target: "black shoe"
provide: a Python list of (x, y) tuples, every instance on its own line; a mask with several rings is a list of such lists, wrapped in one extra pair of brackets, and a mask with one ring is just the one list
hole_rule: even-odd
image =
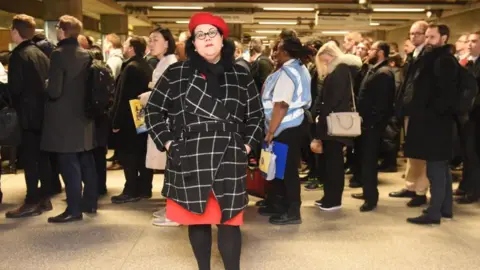
[(286, 211), (284, 208), (278, 205), (267, 205), (266, 207), (262, 207), (258, 209), (258, 213), (262, 216), (270, 217), (272, 216), (281, 215), (285, 213)]
[(1, 190), (0, 191), (0, 205), (2, 203), (3, 199), (3, 194)]
[(116, 204), (120, 204), (132, 202), (136, 202), (140, 200), (142, 198), (138, 197), (134, 197), (126, 194), (120, 194), (122, 195), (114, 196), (111, 199), (112, 203)]
[(324, 199), (322, 197), (322, 199), (315, 201), (315, 205), (319, 207), (322, 206), (323, 202)]
[(55, 217), (52, 217), (48, 218), (48, 222), (51, 223), (65, 223), (79, 221), (83, 219), (83, 215), (82, 214), (74, 216), (67, 212), (65, 212)]
[(404, 179), (406, 178), (406, 175), (404, 174), (402, 174), (401, 178)]
[(51, 202), (48, 198), (47, 200), (43, 200), (39, 205), (40, 208), (42, 212), (47, 212), (53, 210), (53, 207)]
[(366, 202), (360, 207), (360, 212), (369, 212), (375, 210), (377, 206), (377, 204), (373, 204)]
[(402, 189), (402, 190), (397, 192), (393, 192), (389, 193), (389, 197), (398, 198), (414, 198), (416, 195), (416, 193), (412, 191), (410, 191), (406, 189)]
[(362, 186), (362, 184), (361, 183), (357, 181), (352, 178), (349, 183), (349, 187), (352, 188), (361, 188)]
[(255, 206), (260, 207), (265, 207), (267, 206), (267, 202), (264, 198), (263, 200), (257, 201), (255, 204)]
[[(448, 214), (442, 213), (441, 212), (442, 218), (447, 219), (453, 219), (453, 214)], [(422, 212), (422, 214), (427, 215), (428, 215), (428, 209), (424, 209)]]
[(302, 222), (301, 216), (299, 215), (294, 215), (290, 216), (286, 213), (283, 214), (270, 217), (269, 221), (271, 224), (278, 225), (292, 225), (301, 224)]
[(427, 203), (427, 199), (426, 195), (421, 196), (417, 195), (412, 199), (412, 200), (407, 203), (407, 206), (412, 208), (417, 207), (419, 207), (426, 204)]
[(345, 175), (352, 175), (353, 174), (353, 170), (350, 168), (346, 168), (345, 171)]
[(304, 188), (305, 188), (306, 191), (312, 191), (321, 189), (324, 186), (320, 184), (316, 181), (311, 181), (310, 183), (306, 184)]
[(462, 197), (466, 195), (466, 192), (458, 188), (459, 189), (454, 190), (453, 195), (454, 196)]
[(466, 195), (464, 196), (459, 198), (455, 200), (458, 204), (462, 204), (466, 205), (467, 204), (471, 204), (475, 203), (479, 201), (479, 198), (471, 195)]
[(139, 196), (143, 199), (151, 199), (152, 198), (152, 194), (143, 194), (145, 195), (141, 195)]
[(352, 196), (352, 198), (360, 200), (364, 200), (365, 198), (363, 193), (356, 193), (358, 194), (354, 194), (350, 195)]
[(36, 216), (42, 214), (42, 211), (38, 204), (23, 204), (23, 205), (16, 209), (8, 212), (6, 214), (6, 218), (20, 218)]
[(441, 221), (439, 220), (433, 220), (431, 219), (426, 215), (425, 214), (415, 218), (408, 218), (406, 222), (418, 225), (440, 225)]

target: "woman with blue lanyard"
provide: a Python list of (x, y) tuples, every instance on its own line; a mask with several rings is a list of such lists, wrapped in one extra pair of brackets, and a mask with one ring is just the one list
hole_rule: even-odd
[(301, 224), (300, 208), (301, 204), (300, 191), (300, 182), (298, 172), (301, 156), (301, 145), (308, 133), (308, 120), (305, 114), (311, 104), (311, 94), (310, 90), (311, 78), (308, 70), (299, 59), (300, 59), (310, 52), (296, 37), (286, 37), (280, 41), (274, 56), (280, 68), (274, 73), (268, 77), (265, 83), (262, 95), (262, 101), (265, 112), (266, 136), (265, 141), (268, 145), (275, 141), (288, 145), (288, 149), (284, 179), (274, 179), (272, 189), (269, 193), (270, 204), (259, 212), (270, 217), (270, 223), (278, 225)]

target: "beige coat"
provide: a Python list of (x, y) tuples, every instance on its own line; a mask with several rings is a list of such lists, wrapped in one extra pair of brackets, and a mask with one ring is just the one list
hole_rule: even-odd
[[(165, 152), (161, 152), (157, 149), (155, 143), (149, 135), (147, 143), (146, 167), (150, 169), (159, 170), (165, 170), (166, 160), (167, 160)], [(177, 62), (176, 56), (172, 54), (165, 57), (158, 63), (154, 71), (152, 81), (150, 86), (153, 88), (163, 73), (168, 67), (170, 65)], [(151, 90), (139, 96), (142, 106), (145, 107), (148, 102), (151, 92)]]

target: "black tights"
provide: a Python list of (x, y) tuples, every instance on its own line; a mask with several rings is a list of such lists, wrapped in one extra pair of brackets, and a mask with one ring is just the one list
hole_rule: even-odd
[[(218, 247), (226, 270), (240, 270), (241, 239), (240, 226), (217, 225), (218, 229)], [(199, 270), (210, 270), (210, 269), (212, 238), (212, 232), (211, 225), (189, 225), (189, 238), (198, 264)]]

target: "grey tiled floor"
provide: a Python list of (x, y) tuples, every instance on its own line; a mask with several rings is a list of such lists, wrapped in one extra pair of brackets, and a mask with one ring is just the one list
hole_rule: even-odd
[[(266, 218), (257, 215), (253, 199), (245, 217), (246, 224), (242, 227), (243, 233), (242, 269), (282, 269), (286, 270), (315, 269), (480, 269), (480, 204), (469, 206), (455, 206), (455, 220), (445, 222), (439, 227), (419, 227), (406, 224), (405, 218), (418, 215), (421, 209), (409, 209), (405, 207), (406, 200), (388, 198), (388, 192), (402, 188), (401, 173), (381, 175), (381, 198), (379, 207), (375, 212), (363, 214), (358, 211), (361, 202), (350, 198), (350, 194), (356, 191), (347, 188), (344, 195), (344, 209), (335, 213), (322, 213), (312, 203), (321, 197), (322, 191), (302, 192), (303, 202), (302, 211), (304, 224), (297, 226), (278, 227), (269, 225)], [(4, 219), (5, 212), (22, 202), (25, 190), (23, 175), (2, 177), (2, 188), (4, 192), (4, 204), (0, 205), (0, 269), (195, 269), (196, 264), (189, 245), (186, 228), (159, 228), (151, 225), (151, 214), (162, 204), (160, 199), (161, 175), (155, 175), (153, 199), (125, 205), (111, 205), (109, 197), (120, 192), (123, 185), (123, 174), (118, 170), (108, 175), (109, 196), (102, 199), (98, 216), (85, 216), (84, 221), (72, 224), (52, 225), (46, 222), (47, 217), (62, 212), (65, 206), (64, 195), (54, 197), (54, 211), (32, 218), (17, 220)], [(214, 244), (211, 269), (223, 269), (218, 250)]]

